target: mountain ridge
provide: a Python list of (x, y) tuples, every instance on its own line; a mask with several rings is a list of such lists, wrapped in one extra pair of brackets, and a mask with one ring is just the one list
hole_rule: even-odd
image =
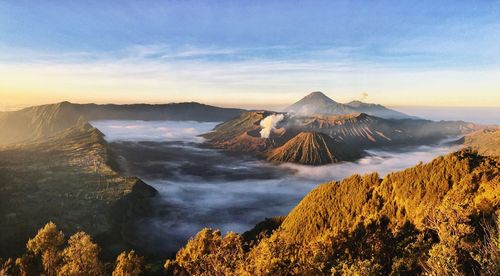
[(87, 123), (83, 122), (73, 127), (52, 134), (45, 138), (32, 142), (24, 142), (0, 148), (0, 217), (9, 219), (0, 219), (0, 232), (5, 233), (0, 236), (0, 257), (22, 249), (26, 240), (38, 229), (49, 221), (53, 221), (70, 234), (82, 230), (90, 233), (105, 244), (107, 254), (117, 246), (123, 248), (132, 243), (128, 238), (132, 229), (131, 225), (138, 216), (146, 217), (153, 213), (152, 203), (158, 191), (135, 177), (125, 177), (116, 172), (113, 155), (99, 130)]
[(417, 119), (417, 117), (411, 116), (388, 108), (382, 105), (378, 104), (365, 103), (357, 100), (345, 104), (337, 102), (327, 96), (323, 92), (317, 91), (309, 94), (293, 104), (284, 109), (285, 112), (293, 113), (300, 116), (330, 115), (334, 115), (354, 113), (365, 113), (374, 116), (387, 119)]
[(185, 120), (200, 121), (204, 122), (211, 121), (215, 122), (228, 120), (241, 114), (244, 110), (240, 109), (223, 108), (191, 102), (189, 103), (176, 103), (156, 105), (146, 104), (117, 105), (111, 104), (106, 105), (88, 104), (75, 104), (68, 102), (60, 102), (60, 103), (37, 106), (25, 108), (17, 111), (7, 112), (0, 115), (0, 127), (3, 131), (0, 134), (0, 144), (7, 144), (38, 139), (71, 127), (75, 125), (80, 121), (107, 120), (174, 120), (181, 121)]
[[(205, 145), (215, 148), (237, 153), (252, 154), (256, 156), (266, 158), (273, 150), (282, 146), (302, 132), (317, 132), (328, 136), (335, 140), (337, 152), (342, 153), (335, 158), (334, 162), (343, 161), (352, 161), (354, 157), (360, 158), (362, 150), (385, 146), (402, 146), (432, 144), (451, 136), (461, 136), (481, 128), (477, 125), (463, 122), (443, 121), (437, 122), (419, 119), (385, 119), (362, 113), (357, 113), (334, 115), (300, 116), (286, 115), (276, 126), (269, 138), (263, 140), (258, 133), (261, 129), (260, 122), (268, 116), (279, 113), (264, 111), (248, 111), (233, 119), (220, 124), (211, 132), (201, 135), (206, 138)], [(285, 155), (276, 154), (272, 157), (279, 161), (289, 160), (291, 162), (300, 161), (300, 158), (290, 158), (295, 154)], [(318, 153), (310, 152), (311, 156), (322, 156)]]

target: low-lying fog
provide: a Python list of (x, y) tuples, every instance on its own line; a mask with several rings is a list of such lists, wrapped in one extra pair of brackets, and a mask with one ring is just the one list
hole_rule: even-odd
[(157, 121), (96, 121), (91, 123), (104, 133), (114, 152), (121, 156), (119, 161), (124, 174), (138, 176), (160, 192), (157, 208), (157, 214), (154, 218), (141, 221), (139, 227), (141, 243), (149, 250), (166, 252), (176, 250), (203, 227), (211, 227), (221, 229), (223, 233), (229, 231), (242, 233), (267, 217), (286, 215), (300, 200), (306, 194), (318, 184), (332, 180), (338, 180), (355, 173), (379, 172), (382, 176), (391, 171), (403, 169), (417, 164), (421, 161), (426, 162), (437, 156), (451, 152), (453, 148), (443, 145), (412, 147), (396, 150), (370, 150), (370, 155), (354, 163), (348, 162), (317, 167), (288, 164), (276, 166), (248, 157), (235, 156), (219, 151), (202, 147), (203, 139), (197, 135), (210, 131), (217, 123)]

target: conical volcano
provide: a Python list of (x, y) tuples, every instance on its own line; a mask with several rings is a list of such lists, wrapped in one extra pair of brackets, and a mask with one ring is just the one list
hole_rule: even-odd
[(277, 162), (289, 162), (310, 165), (319, 165), (338, 162), (344, 160), (346, 160), (347, 156), (341, 153), (343, 152), (337, 148), (338, 144), (335, 140), (326, 134), (315, 132), (301, 132), (281, 147), (272, 150), (266, 155), (267, 160)]
[(321, 92), (313, 92), (292, 105), (285, 109), (286, 112), (294, 113), (298, 115), (307, 116), (326, 114), (334, 115), (337, 114), (347, 114), (351, 113), (356, 112), (354, 109), (344, 104), (338, 103), (327, 96)]

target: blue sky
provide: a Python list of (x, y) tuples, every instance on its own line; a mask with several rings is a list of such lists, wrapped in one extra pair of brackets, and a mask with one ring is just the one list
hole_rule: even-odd
[(286, 104), (311, 91), (322, 90), (341, 102), (356, 99), (363, 93), (368, 93), (368, 100), (393, 105), (479, 105), (500, 106), (500, 82), (496, 77), (500, 71), (500, 1), (10, 1), (0, 0), (0, 91), (6, 103), (14, 103), (27, 100), (40, 103), (60, 100), (110, 102), (161, 102), (193, 100), (226, 105), (236, 104), (240, 101), (253, 105)]

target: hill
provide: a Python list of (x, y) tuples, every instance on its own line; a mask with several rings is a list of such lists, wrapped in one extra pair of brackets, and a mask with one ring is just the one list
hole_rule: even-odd
[(344, 152), (342, 146), (337, 147), (339, 143), (326, 134), (313, 132), (300, 132), (300, 133), (280, 147), (272, 150), (266, 154), (266, 160), (274, 162), (289, 162), (310, 165), (320, 165), (338, 162), (342, 160), (351, 160), (361, 155), (361, 153), (352, 151), (350, 152)]
[(416, 118), (405, 114), (385, 107), (379, 104), (374, 104), (364, 103), (360, 101), (353, 101), (346, 104), (339, 103), (333, 100), (321, 92), (320, 91), (311, 93), (292, 105), (284, 109), (285, 112), (293, 113), (300, 116), (332, 115), (356, 113), (365, 113), (374, 116), (387, 119), (418, 119)]
[(145, 104), (119, 105), (75, 104), (67, 102), (31, 107), (17, 111), (7, 112), (0, 114), (0, 127), (3, 131), (0, 134), (0, 145), (4, 145), (47, 137), (55, 132), (60, 131), (73, 126), (79, 122), (99, 120), (171, 120), (182, 121), (186, 120), (197, 121), (210, 121), (215, 122), (228, 120), (239, 115), (244, 110), (217, 107), (196, 103), (178, 103), (154, 105)]
[(126, 235), (132, 230), (130, 226), (137, 216), (148, 216), (152, 211), (151, 205), (156, 191), (139, 179), (132, 177), (126, 178), (115, 172), (111, 155), (101, 132), (88, 124), (84, 123), (57, 133), (37, 142), (26, 143), (0, 148), (0, 222), (0, 256), (12, 255), (22, 251), (26, 240), (34, 235), (39, 228), (49, 221), (55, 221), (67, 234), (82, 230), (90, 233), (109, 248), (121, 249), (128, 244)]
[(473, 148), (473, 149), (478, 151), (481, 155), (496, 156), (500, 156), (500, 127), (493, 127), (482, 130), (479, 130), (463, 137), (459, 142), (463, 145), (469, 147)]
[(166, 261), (165, 268), (175, 275), (189, 274), (204, 275), (217, 274), (218, 270), (231, 275), (497, 275), (500, 270), (500, 251), (498, 247), (500, 236), (500, 179), (498, 158), (482, 156), (470, 150), (466, 149), (399, 172), (391, 173), (382, 179), (375, 173), (362, 176), (354, 175), (341, 181), (322, 184), (308, 194), (285, 218), (267, 219), (242, 236), (232, 233), (222, 236), (219, 230), (203, 229), (178, 252), (175, 259)]
[(488, 213), (496, 211), (500, 206), (500, 173), (499, 160), (481, 156), (474, 152), (463, 150), (443, 157), (439, 157), (427, 164), (392, 173), (381, 180), (376, 173), (363, 176), (354, 175), (339, 182), (333, 182), (321, 185), (307, 195), (290, 213), (281, 226), (281, 232), (296, 241), (306, 240), (312, 240), (327, 230), (337, 232), (344, 230), (353, 230), (356, 224), (364, 220), (376, 220), (384, 216), (390, 218), (391, 223), (390, 227), (401, 227), (407, 220), (419, 229), (424, 229), (429, 215), (434, 214), (445, 202), (453, 197), (464, 197), (463, 205), (470, 201), (470, 207)]

